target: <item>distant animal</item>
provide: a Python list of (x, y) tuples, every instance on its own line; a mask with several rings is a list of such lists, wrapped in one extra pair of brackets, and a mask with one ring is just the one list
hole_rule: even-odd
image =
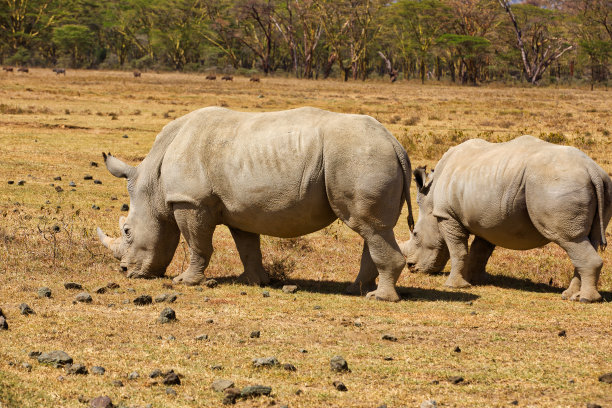
[(141, 77), (142, 73), (139, 71), (134, 71), (133, 74), (134, 77)]
[[(195, 111), (171, 122), (157, 136), (150, 152), (137, 167), (133, 167), (108, 154), (102, 154), (110, 174), (128, 179), (130, 201), (128, 217), (119, 220), (121, 236), (114, 239), (107, 236), (98, 228), (99, 239), (115, 256), (128, 277), (152, 278), (164, 275), (183, 234), (189, 247), (191, 259), (187, 270), (175, 278), (173, 282), (194, 285), (202, 282), (213, 251), (212, 238), (216, 225), (223, 224), (229, 227), (244, 267), (240, 280), (252, 284), (267, 284), (270, 278), (262, 264), (260, 234), (282, 237), (294, 237), (317, 231), (339, 218), (364, 238), (360, 272), (347, 292), (358, 294), (369, 289), (368, 297), (391, 301), (400, 300), (394, 285), (406, 263), (392, 232), (405, 200), (408, 204), (408, 224), (413, 225), (410, 203), (411, 168), (408, 155), (396, 139), (376, 120), (369, 116), (335, 113), (309, 107), (283, 111), (262, 113), (238, 112), (216, 106)], [(380, 273), (378, 289), (375, 280)]]
[(233, 76), (229, 75), (226, 75), (224, 76), (220, 79), (227, 81), (233, 81)]
[(13, 72), (13, 67), (5, 67), (7, 66), (3, 67), (3, 70), (7, 72)]
[(17, 69), (18, 72), (29, 73), (29, 69), (26, 67), (21, 67)]
[(206, 76), (205, 79), (208, 80), (216, 80), (216, 75), (212, 74), (210, 74)]
[(65, 76), (66, 74), (66, 70), (63, 68), (54, 68), (53, 70), (57, 75), (62, 74)]
[(252, 82), (260, 82), (260, 78), (258, 77), (251, 77), (249, 81)]
[[(437, 272), (442, 270), (450, 257), (451, 271), (445, 285), (451, 287), (465, 287), (486, 278), (485, 266), (496, 245), (518, 251), (539, 247), (553, 241), (567, 252), (575, 268), (570, 285), (562, 294), (562, 298), (590, 302), (602, 300), (596, 287), (603, 262), (596, 249), (606, 247), (605, 230), (612, 216), (612, 181), (607, 173), (585, 154), (576, 148), (551, 144), (530, 136), (522, 136), (506, 143), (491, 143), (478, 139), (470, 140), (448, 150), (431, 173), (427, 174), (426, 169), (418, 168), (414, 173), (418, 191), (419, 218), (409, 241), (399, 244), (410, 268), (425, 272)], [(470, 235), (476, 236), (468, 252), (468, 239)]]

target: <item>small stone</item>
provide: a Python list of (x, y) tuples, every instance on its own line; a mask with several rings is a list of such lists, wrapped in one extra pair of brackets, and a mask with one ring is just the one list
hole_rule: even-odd
[(255, 331), (252, 331), (250, 335), (250, 338), (260, 338), (260, 334), (261, 334), (259, 330)]
[(45, 298), (50, 298), (52, 294), (50, 289), (47, 287), (42, 287), (40, 288), (39, 288), (37, 293), (39, 298), (42, 298), (47, 297)]
[(81, 403), (85, 404), (89, 403), (89, 400), (83, 395), (79, 395), (78, 400)]
[(15, 184), (14, 183), (14, 181), (12, 180), (8, 180), (8, 184), (11, 185)]
[(208, 335), (206, 334), (202, 334), (200, 335), (195, 337), (195, 340), (200, 341), (206, 340), (208, 339)]
[(44, 364), (49, 364), (57, 366), (64, 366), (68, 364), (73, 364), (73, 358), (63, 351), (57, 350), (47, 353), (41, 353), (37, 358), (39, 363)]
[(263, 297), (270, 297), (270, 295), (269, 291), (263, 291), (262, 294)]
[(598, 379), (601, 382), (609, 384), (612, 384), (612, 372), (601, 375)]
[(92, 298), (90, 294), (86, 292), (83, 292), (76, 295), (75, 300), (78, 302), (86, 303), (90, 303), (92, 302)]
[(122, 381), (120, 380), (115, 380), (112, 382), (113, 386), (118, 387), (123, 387), (124, 385)]
[(397, 342), (398, 340), (397, 338), (391, 335), (386, 334), (382, 336), (382, 339), (385, 340), (393, 342)]
[(17, 184), (18, 186), (22, 186), (25, 185), (26, 181), (24, 180), (20, 180)]
[(458, 384), (463, 382), (464, 380), (464, 378), (460, 376), (452, 376), (448, 378), (448, 381), (452, 383), (453, 384)]
[(558, 332), (558, 336), (561, 337), (566, 337), (566, 330), (561, 330)]
[(63, 382), (65, 378), (64, 377), (60, 375), (60, 376), (57, 377), (58, 381), (62, 382), (62, 380)]
[(111, 196), (111, 200), (114, 201), (118, 200), (119, 199), (115, 196)]
[(514, 400), (510, 402), (511, 405), (515, 405), (515, 406), (519, 404), (519, 401), (518, 400)]
[(159, 322), (163, 324), (171, 322), (176, 320), (176, 315), (174, 310), (170, 308), (167, 308), (163, 309), (158, 320)]
[(105, 286), (109, 289), (116, 289), (120, 288), (120, 285), (116, 283), (112, 282), (110, 282)]
[(219, 392), (224, 392), (226, 389), (234, 387), (234, 382), (230, 380), (220, 379), (218, 379), (213, 382), (211, 386), (214, 391)]
[(602, 408), (602, 406), (598, 404), (594, 403), (587, 403), (586, 408)]
[(24, 362), (23, 364), (22, 362), (22, 367), (28, 371), (29, 373), (32, 369), (32, 365), (26, 362)]
[(137, 372), (133, 372), (129, 374), (128, 377), (129, 380), (134, 380), (139, 378), (139, 373)]
[(62, 179), (62, 177), (61, 176), (57, 176), (52, 179), (55, 181), (61, 181)]
[(90, 401), (90, 408), (113, 408), (114, 406), (111, 399), (107, 396), (100, 396), (95, 398)]
[(95, 181), (94, 179), (94, 184), (101, 185), (102, 183), (102, 181), (97, 179)]
[(39, 351), (32, 351), (28, 353), (28, 356), (31, 358), (38, 358), (42, 353)]
[(207, 324), (211, 324), (214, 323), (214, 320), (212, 319), (208, 319), (205, 321)]
[(237, 388), (231, 387), (224, 390), (224, 398), (222, 402), (225, 405), (230, 405), (235, 404), (237, 398), (241, 396), (241, 391)]
[(285, 293), (293, 294), (297, 292), (298, 290), (298, 286), (296, 285), (285, 285), (282, 287), (282, 291)]
[(99, 366), (93, 366), (91, 369), (91, 373), (97, 375), (104, 375), (106, 370), (103, 367)]
[(223, 369), (222, 365), (213, 365), (209, 368), (211, 368), (211, 370), (218, 371), (223, 370)]
[(279, 365), (279, 362), (276, 357), (265, 357), (263, 358), (256, 358), (252, 360), (252, 365), (255, 367), (270, 367)]
[(130, 137), (126, 134), (125, 134), (121, 137), (123, 138), (127, 138)]
[(162, 381), (164, 385), (179, 385), (181, 384), (179, 376), (171, 370), (165, 374), (163, 379)]
[(60, 227), (59, 225), (55, 225), (52, 227), (52, 231), (55, 233), (59, 233), (60, 231)]
[(126, 212), (124, 211), (129, 211), (129, 205), (127, 204), (122, 204), (121, 209), (120, 207), (120, 211)]
[(297, 368), (293, 365), (289, 363), (285, 363), (284, 365), (283, 363), (283, 369), (287, 371), (291, 371), (293, 372), (297, 371)]
[(477, 312), (473, 311), (469, 314), (472, 315), (477, 315)]
[(320, 310), (323, 308), (319, 305), (316, 305), (312, 308), (315, 310)]
[(60, 186), (55, 186), (55, 191), (59, 193), (63, 192), (64, 191), (62, 187)]
[(28, 315), (35, 314), (35, 313), (28, 304), (22, 303), (19, 307), (22, 315)]
[(136, 290), (133, 288), (127, 288), (126, 290), (127, 292), (136, 293)]
[(82, 290), (82, 285), (74, 282), (65, 282), (64, 285), (65, 289), (72, 290)]
[(100, 210), (100, 207), (94, 204), (93, 204), (91, 208), (95, 210)]
[(387, 356), (383, 358), (385, 361), (393, 361), (394, 359), (394, 358), (390, 356)]
[(73, 181), (72, 180), (69, 184), (70, 187), (76, 187), (76, 183)]
[(240, 393), (241, 397), (246, 398), (254, 397), (264, 395), (270, 395), (272, 390), (271, 387), (267, 386), (258, 385), (254, 385), (252, 386), (248, 386), (243, 388)]
[(209, 279), (205, 281), (205, 286), (209, 288), (215, 288), (218, 284), (218, 282), (214, 279)]
[(330, 361), (330, 366), (332, 371), (342, 372), (343, 371), (350, 371), (347, 361), (341, 356), (338, 355), (333, 357)]
[(362, 323), (360, 319), (356, 319), (354, 322), (354, 326), (357, 327), (362, 327)]
[(90, 175), (85, 175), (84, 178), (84, 180), (91, 180), (94, 178)]
[(462, 351), (460, 347), (458, 345), (456, 348), (455, 346), (454, 352), (456, 353), (460, 353)]
[(158, 369), (156, 369), (150, 373), (149, 376), (151, 378), (156, 378), (162, 376), (162, 371)]
[(133, 302), (136, 305), (142, 306), (147, 305), (152, 303), (152, 297), (148, 295), (141, 295), (134, 299)]
[(247, 295), (247, 292), (246, 291), (242, 291), (241, 290), (240, 295), (245, 296), (243, 295)]
[(90, 161), (90, 166), (94, 167), (98, 167), (98, 163), (94, 161), (92, 161), (91, 163)]
[(105, 286), (102, 286), (95, 288), (94, 291), (96, 294), (105, 294), (107, 292), (108, 288)]
[(427, 401), (423, 401), (420, 405), (420, 408), (437, 408), (437, 402), (434, 400), (425, 400)]
[(334, 381), (333, 384), (336, 389), (337, 390), (343, 392), (344, 392), (348, 391), (347, 387), (340, 381)]
[(167, 395), (174, 396), (178, 395), (177, 394), (175, 390), (169, 387), (165, 389), (165, 391)]
[(176, 339), (176, 337), (172, 335), (169, 335), (166, 339), (166, 340), (171, 341), (177, 340)]
[(309, 352), (305, 349), (302, 348), (297, 350), (301, 353), (307, 353)]
[(80, 364), (73, 364), (69, 366), (68, 366), (66, 370), (67, 374), (78, 375), (85, 375), (89, 374), (87, 369), (84, 365)]

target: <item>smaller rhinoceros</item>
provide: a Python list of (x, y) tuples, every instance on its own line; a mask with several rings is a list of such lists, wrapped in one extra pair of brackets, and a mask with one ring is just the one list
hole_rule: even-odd
[[(445, 153), (433, 172), (427, 174), (425, 167), (414, 170), (418, 193), (419, 218), (409, 241), (399, 244), (410, 268), (425, 272), (440, 272), (451, 257), (451, 271), (445, 285), (451, 287), (466, 287), (485, 278), (485, 265), (496, 246), (518, 250), (528, 250), (554, 241), (567, 252), (575, 268), (573, 279), (561, 297), (584, 302), (599, 301), (601, 297), (596, 288), (603, 262), (596, 249), (606, 247), (605, 229), (612, 215), (612, 181), (607, 173), (585, 154), (576, 148), (554, 145), (530, 136), (523, 136), (508, 142), (496, 144), (477, 139), (468, 141), (450, 149)], [(468, 239), (471, 234), (476, 237), (468, 251)]]

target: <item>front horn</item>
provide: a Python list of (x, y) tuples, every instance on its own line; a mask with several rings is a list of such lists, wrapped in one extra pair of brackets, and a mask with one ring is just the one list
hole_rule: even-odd
[(102, 153), (106, 166), (109, 172), (116, 177), (123, 178), (132, 178), (136, 171), (135, 167), (129, 165), (111, 155), (110, 151), (108, 154)]
[(121, 238), (113, 238), (109, 237), (102, 231), (100, 227), (97, 227), (97, 234), (99, 239), (104, 246), (112, 252), (114, 257), (120, 260), (122, 257), (118, 250), (119, 244), (118, 240)]

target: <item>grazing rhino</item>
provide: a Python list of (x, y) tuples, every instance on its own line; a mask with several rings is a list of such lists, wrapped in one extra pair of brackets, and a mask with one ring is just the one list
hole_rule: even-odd
[[(377, 121), (369, 116), (334, 113), (314, 108), (302, 108), (278, 112), (256, 113), (238, 112), (216, 106), (195, 111), (169, 123), (156, 138), (151, 151), (137, 167), (133, 167), (108, 154), (102, 154), (110, 174), (128, 179), (130, 206), (128, 217), (120, 219), (121, 238), (111, 239), (98, 228), (99, 239), (121, 262), (121, 268), (130, 277), (155, 277), (163, 275), (172, 258), (182, 233), (190, 249), (190, 263), (187, 270), (175, 278), (173, 282), (191, 285), (200, 283), (213, 252), (212, 239), (216, 225), (224, 224), (229, 227), (244, 267), (240, 280), (252, 284), (269, 283), (268, 273), (263, 268), (259, 234), (281, 237), (294, 237), (317, 231), (339, 218), (365, 239), (358, 279), (347, 289), (351, 294), (373, 289), (367, 296), (390, 301), (399, 300), (395, 285), (405, 263), (393, 233), (404, 200), (409, 204), (408, 224), (413, 227), (410, 199), (411, 166), (407, 153), (393, 136)], [(379, 275), (378, 289), (374, 280)]]
[[(410, 268), (425, 272), (440, 272), (451, 257), (451, 271), (445, 285), (451, 287), (465, 287), (486, 277), (485, 266), (495, 246), (518, 250), (528, 250), (554, 241), (567, 252), (575, 268), (574, 275), (568, 289), (563, 292), (563, 298), (586, 302), (599, 301), (601, 297), (597, 290), (597, 283), (602, 265), (597, 249), (606, 247), (605, 229), (612, 215), (612, 181), (606, 172), (584, 153), (573, 147), (557, 146), (530, 136), (523, 136), (508, 142), (496, 144), (477, 139), (468, 141), (450, 149), (445, 153), (433, 172), (428, 174), (424, 168), (414, 170), (418, 193), (419, 218), (409, 241), (399, 244)], [(476, 236), (468, 252), (468, 238), (471, 234)]]

